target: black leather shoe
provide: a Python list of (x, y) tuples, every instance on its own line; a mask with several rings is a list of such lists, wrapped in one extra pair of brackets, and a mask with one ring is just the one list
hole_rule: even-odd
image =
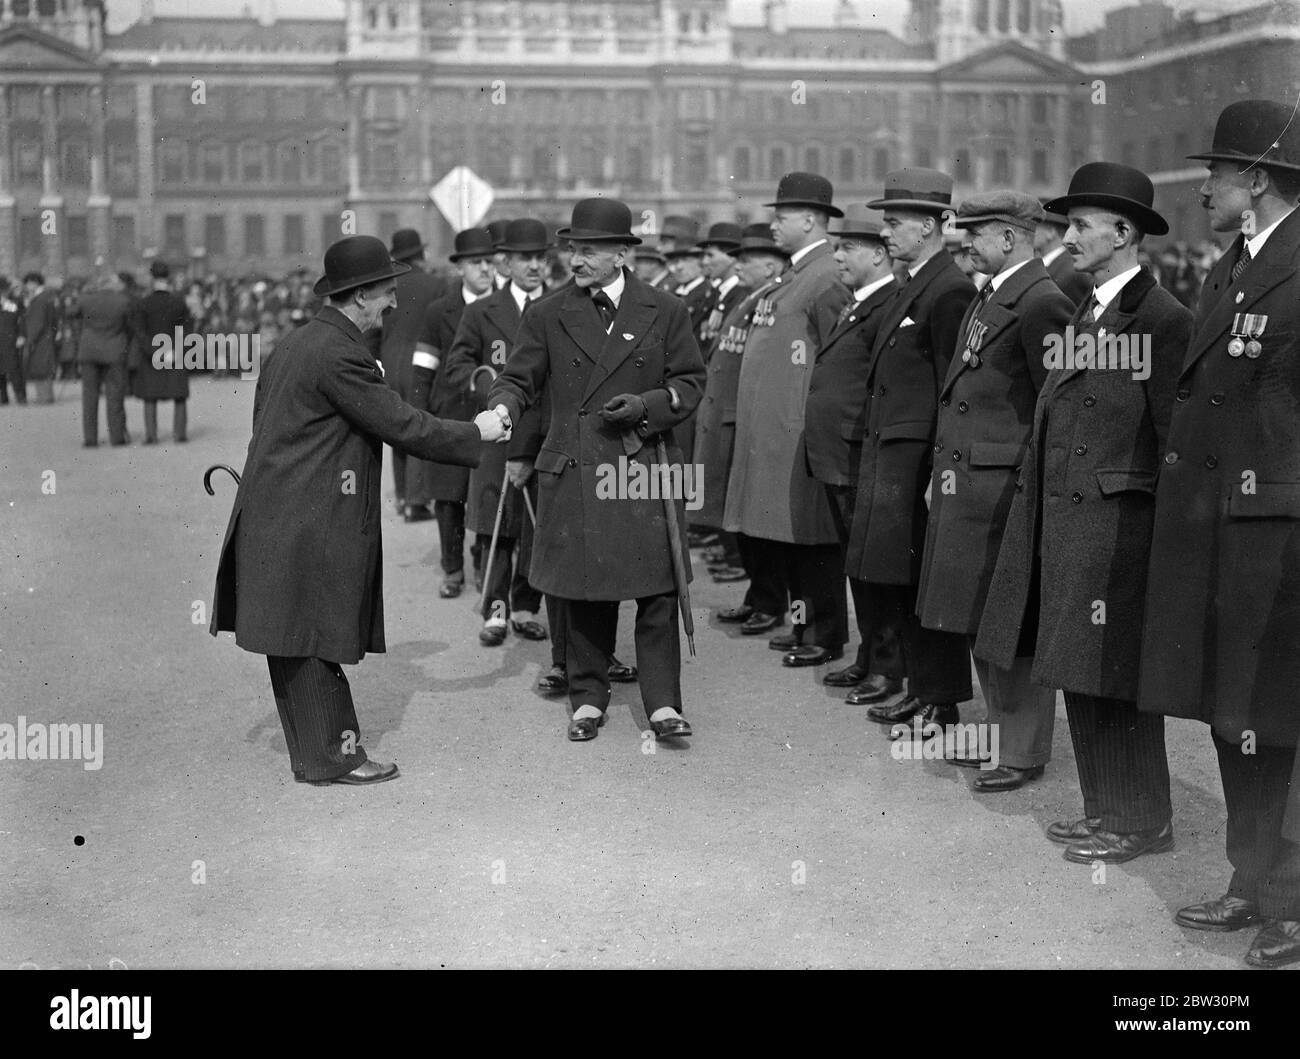
[(505, 641), (507, 633), (506, 625), (486, 625), (480, 630), (479, 639), (481, 645), (489, 647), (499, 646)]
[[(979, 769), (990, 760), (987, 756), (970, 755), (954, 752), (944, 758), (947, 762), (957, 766)], [(1080, 837), (1086, 837), (1086, 833)], [(1072, 838), (1071, 842), (1076, 840)]]
[[(932, 738), (936, 735), (942, 735), (941, 729), (945, 726), (957, 724), (959, 720), (959, 712), (955, 704), (947, 703), (930, 703), (925, 705), (911, 716), (911, 725), (905, 730), (890, 731), (890, 739), (911, 738), (919, 725), (922, 741)], [(928, 726), (935, 725), (939, 731)]]
[(755, 610), (742, 624), (740, 631), (743, 635), (749, 636), (762, 634), (774, 628), (780, 624), (780, 617)]
[(544, 626), (534, 620), (516, 621), (512, 619), (510, 623), (515, 633), (525, 639), (533, 641), (543, 641), (547, 639), (547, 632)]
[(769, 639), (768, 644), (770, 649), (784, 652), (793, 650), (793, 649), (802, 645), (801, 637), (793, 633), (787, 633), (779, 634)]
[(851, 705), (865, 705), (883, 702), (901, 693), (903, 689), (902, 679), (884, 677), (878, 674), (870, 674), (867, 678), (854, 687), (844, 701)]
[(893, 724), (909, 721), (912, 717), (923, 709), (924, 705), (914, 696), (910, 695), (893, 704), (872, 706), (867, 712), (868, 719), (883, 724)]
[(626, 665), (614, 658), (608, 668), (607, 679), (613, 683), (635, 683), (638, 679), (638, 671), (636, 666)]
[(807, 667), (820, 665), (843, 658), (844, 651), (842, 647), (831, 648), (817, 645), (806, 645), (797, 646), (782, 657), (782, 665), (788, 667)]
[(349, 773), (327, 780), (307, 781), (314, 785), (323, 786), (334, 784), (363, 785), (384, 782), (398, 777), (399, 773), (398, 766), (394, 763), (383, 763), (367, 760)]
[(1128, 833), (1117, 833), (1098, 829), (1087, 839), (1068, 846), (1064, 852), (1064, 859), (1076, 863), (1091, 864), (1097, 861), (1109, 864), (1124, 863), (1143, 855), (1164, 852), (1173, 848), (1174, 842), (1171, 822), (1162, 828)]
[(464, 585), (463, 577), (461, 580), (456, 580), (444, 579), (439, 588), (439, 597), (446, 599), (457, 598), (461, 595)]
[(715, 583), (730, 583), (748, 580), (749, 576), (747, 572), (742, 568), (728, 566), (719, 568), (715, 570), (710, 570), (711, 578)]
[(571, 719), (567, 731), (567, 738), (571, 741), (588, 741), (597, 737), (598, 729), (606, 723), (606, 715), (602, 713), (599, 718)]
[(821, 680), (824, 685), (836, 687), (853, 687), (868, 677), (869, 672), (855, 663), (844, 668), (827, 672)]
[(1048, 826), (1045, 833), (1049, 840), (1059, 844), (1069, 845), (1087, 840), (1093, 834), (1100, 829), (1101, 822), (1100, 818), (1084, 818), (1074, 821), (1058, 821)]
[(1300, 920), (1275, 920), (1263, 927), (1255, 937), (1245, 957), (1245, 961), (1252, 966), (1276, 968), (1300, 961)]
[(1257, 923), (1260, 919), (1258, 906), (1253, 902), (1229, 894), (1217, 899), (1187, 906), (1179, 910), (1173, 919), (1177, 925), (1193, 929), (1216, 932), (1229, 932), (1239, 930)]
[(560, 694), (568, 691), (569, 685), (565, 666), (553, 666), (549, 671), (541, 676), (537, 682), (537, 689), (545, 694)]
[(720, 622), (729, 623), (741, 623), (746, 621), (755, 613), (751, 606), (742, 604), (740, 606), (724, 609), (717, 612), (716, 617)]
[(420, 522), (430, 520), (436, 516), (425, 506), (410, 505), (405, 508), (404, 518), (405, 522), (410, 523)]
[(672, 738), (686, 738), (694, 735), (691, 726), (684, 718), (678, 717), (650, 723), (657, 741)]
[(1042, 776), (1044, 772), (1044, 766), (1037, 766), (1026, 769), (1021, 769), (1009, 766), (1002, 766), (989, 770), (983, 771), (973, 784), (975, 790), (981, 792), (999, 792), (1015, 790)]

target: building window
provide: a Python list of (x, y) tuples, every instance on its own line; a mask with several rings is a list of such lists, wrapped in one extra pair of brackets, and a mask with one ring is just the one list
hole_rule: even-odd
[(1050, 179), (1048, 168), (1048, 158), (1047, 151), (1043, 149), (1036, 149), (1032, 152), (1031, 171), (1031, 179), (1038, 183), (1048, 183)]
[(36, 141), (25, 140), (15, 143), (15, 178), (18, 184), (34, 184), (38, 185), (42, 183), (42, 154), (40, 145)]
[(1006, 149), (998, 149), (994, 152), (993, 169), (993, 179), (995, 183), (1003, 186), (1011, 181), (1009, 153)]
[(76, 257), (86, 257), (90, 254), (88, 217), (84, 215), (73, 215), (65, 218), (67, 237), (66, 251), (69, 256)]
[(381, 211), (378, 215), (378, 223), (379, 231), (388, 237), (400, 227), (400, 221), (398, 213), (394, 211)]
[(130, 143), (115, 143), (108, 146), (110, 188), (114, 193), (134, 193), (136, 188), (136, 152), (135, 145)]
[(822, 170), (822, 155), (821, 148), (815, 145), (805, 146), (804, 155), (804, 171), (821, 174)]
[(136, 87), (132, 84), (113, 84), (106, 91), (106, 104), (109, 119), (127, 120), (136, 118)]
[(200, 153), (200, 161), (202, 180), (206, 183), (222, 183), (225, 179), (226, 150), (223, 144), (207, 144), (202, 146)]
[(58, 117), (84, 121), (89, 120), (89, 93), (87, 88), (83, 86), (61, 86), (57, 91)]
[(1031, 17), (1029, 0), (1017, 0), (1016, 13), (1016, 27), (1019, 33), (1026, 34), (1030, 31), (1031, 25)]
[(890, 158), (888, 148), (878, 147), (873, 150), (872, 163), (872, 174), (874, 179), (883, 181), (890, 169)]
[(838, 181), (849, 183), (857, 182), (857, 153), (854, 147), (848, 146), (842, 146), (839, 151)]
[(19, 258), (34, 257), (39, 257), (41, 253), (41, 221), (39, 215), (25, 216), (19, 218)]
[(749, 147), (742, 145), (734, 148), (733, 155), (733, 179), (746, 182), (752, 180), (751, 152)]
[(266, 150), (263, 144), (250, 142), (241, 145), (239, 150), (240, 156), (240, 169), (242, 181), (260, 183), (266, 178)]
[(164, 216), (164, 250), (171, 252), (183, 252), (187, 251), (186, 238), (186, 217), (182, 214), (169, 214)]
[(774, 179), (784, 176), (787, 171), (787, 155), (785, 147), (777, 145), (769, 148), (769, 176)]
[(706, 186), (709, 182), (709, 160), (712, 155), (708, 143), (707, 134), (688, 134), (683, 161), (683, 170), (684, 186), (697, 189)]
[(225, 255), (227, 251), (225, 218), (221, 215), (206, 215), (204, 221), (204, 248), (209, 255)]
[(557, 148), (550, 144), (540, 144), (533, 147), (532, 155), (532, 166), (531, 177), (536, 180), (555, 180), (557, 168), (556, 166)]
[(645, 162), (644, 151), (642, 147), (633, 145), (628, 148), (626, 154), (626, 178), (629, 183), (635, 186), (642, 185), (648, 182), (649, 175)]
[(305, 236), (302, 214), (289, 214), (284, 216), (284, 253), (291, 255), (301, 254), (305, 252)]
[(321, 145), (320, 154), (320, 162), (321, 182), (327, 186), (341, 186), (344, 182), (342, 160), (342, 151), (339, 145), (331, 143)]
[(244, 217), (244, 253), (249, 256), (258, 257), (265, 255), (265, 224), (264, 217), (259, 214), (249, 214)]
[(130, 258), (135, 256), (138, 251), (136, 240), (135, 220), (134, 216), (114, 216), (112, 222), (113, 253), (116, 258)]
[(279, 145), (278, 156), (279, 179), (282, 183), (296, 185), (302, 183), (302, 153), (299, 146), (296, 142), (287, 142)]
[(971, 180), (971, 163), (969, 150), (961, 148), (956, 151), (954, 158), (953, 173), (955, 181), (967, 182)]
[(190, 98), (190, 89), (188, 84), (178, 84), (159, 85), (156, 90), (155, 105), (157, 112), (162, 116), (169, 119), (179, 120), (187, 117), (187, 110)]
[(83, 187), (89, 185), (89, 167), (88, 150), (86, 142), (80, 139), (64, 139), (60, 145), (62, 179), (64, 184), (75, 187)]
[(19, 86), (11, 89), (12, 108), (13, 118), (20, 120), (39, 120), (41, 116), (40, 89), (36, 87), (26, 86)]
[(369, 173), (370, 183), (382, 186), (390, 186), (397, 183), (400, 171), (399, 152), (399, 145), (396, 135), (386, 134), (372, 134), (370, 145)]
[(1031, 122), (1041, 125), (1049, 123), (1049, 97), (1042, 94), (1036, 94), (1031, 97)]
[(983, 34), (988, 33), (990, 26), (989, 12), (990, 10), (990, 0), (977, 0), (975, 8), (975, 23), (977, 31)]
[(170, 183), (183, 183), (185, 179), (185, 148), (182, 143), (166, 143), (160, 148), (159, 156), (161, 175), (163, 182)]

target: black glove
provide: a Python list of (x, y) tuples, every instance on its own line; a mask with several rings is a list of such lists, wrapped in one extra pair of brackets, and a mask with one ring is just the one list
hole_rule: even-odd
[(633, 394), (623, 394), (613, 398), (603, 406), (599, 414), (609, 424), (621, 427), (634, 427), (646, 416), (646, 405), (642, 398)]

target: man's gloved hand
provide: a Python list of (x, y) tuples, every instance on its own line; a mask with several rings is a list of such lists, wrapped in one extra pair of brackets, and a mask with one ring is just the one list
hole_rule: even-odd
[(627, 428), (633, 427), (643, 419), (646, 413), (646, 405), (642, 398), (633, 394), (623, 394), (613, 398), (603, 406), (599, 413), (606, 422), (615, 426)]
[(523, 488), (533, 475), (534, 471), (534, 464), (532, 460), (526, 459), (512, 459), (507, 461), (506, 468), (509, 482), (517, 488)]

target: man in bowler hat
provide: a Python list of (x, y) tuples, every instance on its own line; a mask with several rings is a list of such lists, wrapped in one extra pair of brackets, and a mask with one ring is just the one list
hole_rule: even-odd
[(386, 383), (364, 337), (395, 302), (397, 277), (409, 267), (392, 260), (381, 239), (354, 235), (333, 244), (325, 253), (324, 272), (313, 293), (329, 300), (312, 321), (285, 337), (262, 364), (255, 393), (252, 438), (220, 555), (211, 632), (235, 631), (238, 646), (266, 657), (295, 780), (317, 784), (370, 784), (395, 778), (398, 766), (368, 760), (342, 664), (356, 664), (368, 651), (384, 652), (380, 507), (382, 446), (385, 442), (423, 457), (475, 465), (481, 443), (506, 437), (498, 416), (485, 412), (472, 424), (444, 422), (403, 402)]
[(1210, 150), (1196, 156), (1210, 171), (1198, 190), (1214, 231), (1237, 234), (1202, 287), (1191, 342), (1178, 370), (1166, 455), (1158, 481), (1143, 646), (1139, 708), (1209, 723), (1220, 769), (1227, 811), (1226, 852), (1234, 873), (1224, 896), (1180, 909), (1175, 922), (1185, 927), (1216, 932), (1258, 927), (1245, 959), (1255, 966), (1278, 966), (1300, 961), (1300, 780), (1296, 765), (1300, 722), (1300, 425), (1300, 215), (1300, 129), (1289, 106), (1263, 99), (1233, 102), (1219, 116)]

